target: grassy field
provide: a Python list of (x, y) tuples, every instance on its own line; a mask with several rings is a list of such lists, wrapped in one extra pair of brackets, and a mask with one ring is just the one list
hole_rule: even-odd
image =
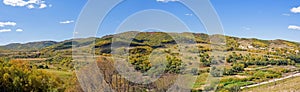
[(48, 72), (52, 74), (53, 74), (57, 75), (63, 79), (66, 79), (70, 77), (71, 75), (72, 77), (72, 72), (64, 71), (57, 70), (51, 69), (38, 69), (40, 70)]
[(264, 91), (273, 92), (295, 92), (300, 90), (300, 77), (295, 77), (291, 78), (284, 80), (279, 81), (272, 83), (267, 84), (260, 86), (247, 89), (245, 89), (241, 92), (260, 92)]
[(204, 86), (207, 80), (207, 78), (209, 74), (207, 73), (205, 73), (198, 76), (194, 76), (198, 78), (197, 79), (195, 83), (193, 88), (196, 89), (203, 89), (203, 84)]

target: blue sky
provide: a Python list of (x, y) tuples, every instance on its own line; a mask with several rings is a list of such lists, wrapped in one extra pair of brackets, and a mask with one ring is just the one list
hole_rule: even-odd
[[(74, 28), (78, 18), (87, 0), (13, 0), (1, 0), (0, 5), (0, 45), (19, 42), (22, 43), (26, 42), (50, 40), (59, 41), (70, 39), (72, 38), (74, 32)], [(213, 6), (218, 14), (224, 29), (224, 33), (228, 35), (240, 37), (266, 39), (282, 39), (300, 42), (300, 0), (210, 0)], [(101, 36), (114, 33), (116, 28), (130, 15), (141, 10), (148, 9), (164, 10), (175, 15), (189, 26), (191, 32), (200, 32), (205, 33), (206, 31), (201, 23), (193, 13), (193, 12), (175, 0), (125, 0), (125, 2), (120, 4), (111, 11), (103, 22), (104, 23), (100, 29), (101, 32), (98, 32), (97, 36)], [(156, 22), (160, 24), (160, 21)]]

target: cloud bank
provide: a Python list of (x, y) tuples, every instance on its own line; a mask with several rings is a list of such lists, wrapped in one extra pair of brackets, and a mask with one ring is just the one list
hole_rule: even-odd
[(47, 4), (46, 6), (45, 1), (41, 0), (3, 0), (3, 2), (6, 6), (7, 5), (15, 7), (17, 6), (20, 7), (25, 7), (25, 6), (29, 9), (38, 8), (42, 9), (47, 7)]
[(69, 24), (74, 22), (74, 20), (68, 20), (59, 22), (61, 24)]
[(16, 32), (22, 32), (24, 30), (22, 29), (17, 29)]
[(300, 5), (299, 7), (295, 7), (290, 10), (291, 12), (296, 13), (300, 13)]
[(11, 26), (16, 26), (16, 23), (14, 22), (0, 22), (0, 27)]
[(6, 32), (10, 32), (12, 30), (10, 29), (0, 29), (0, 33)]
[(295, 30), (300, 30), (300, 26), (293, 25), (289, 25), (288, 28), (288, 29)]

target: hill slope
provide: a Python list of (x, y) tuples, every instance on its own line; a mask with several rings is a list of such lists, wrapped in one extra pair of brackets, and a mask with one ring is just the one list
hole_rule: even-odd
[(31, 42), (23, 44), (17, 43), (12, 43), (4, 46), (0, 46), (0, 48), (6, 50), (4, 49), (9, 50), (36, 50), (44, 48), (58, 43), (59, 42), (51, 41), (43, 41), (39, 42)]
[[(176, 41), (169, 34), (160, 32), (144, 32), (138, 33), (134, 31), (130, 31), (132, 32), (127, 32), (118, 34), (105, 36), (101, 38), (90, 37), (90, 38), (73, 39), (67, 40), (60, 42), (50, 41), (32, 42), (24, 44), (16, 43), (9, 44), (4, 46), (0, 46), (0, 49), (5, 50), (16, 50), (14, 51), (23, 50), (36, 50), (45, 49), (62, 50), (69, 49), (72, 47), (72, 43), (78, 47), (82, 46), (86, 46), (91, 45), (95, 40), (95, 48), (98, 49), (103, 49), (109, 47), (110, 47), (112, 41), (114, 37), (120, 35), (124, 36), (128, 35), (137, 34), (135, 37), (129, 38), (124, 38), (127, 39), (132, 39), (131, 42), (127, 40), (119, 41), (118, 42), (118, 43), (122, 43), (131, 44), (131, 46), (143, 46), (158, 47), (162, 47), (167, 44), (176, 44)], [(257, 50), (265, 50), (274, 51), (276, 47), (277, 48), (281, 48), (296, 49), (300, 47), (300, 43), (283, 40), (277, 39), (279, 40), (263, 40), (252, 38), (240, 38), (236, 37), (226, 36), (227, 50), (250, 50), (248, 49)], [(181, 39), (188, 42), (189, 41), (195, 41), (196, 43), (200, 43), (209, 44), (210, 42), (209, 35), (201, 33), (178, 33), (179, 35), (183, 35)], [(185, 36), (185, 34), (192, 34), (194, 37)]]

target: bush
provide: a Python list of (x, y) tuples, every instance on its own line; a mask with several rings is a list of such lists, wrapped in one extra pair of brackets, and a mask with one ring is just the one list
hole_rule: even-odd
[(235, 72), (239, 72), (244, 71), (245, 65), (243, 64), (234, 64), (232, 68), (233, 71)]
[(191, 71), (192, 74), (195, 75), (199, 75), (198, 69), (196, 68), (192, 68)]
[(238, 79), (240, 78), (224, 78), (226, 79), (222, 79), (219, 84), (218, 87), (218, 89), (217, 90), (221, 92), (227, 91), (228, 92), (236, 92), (240, 91), (240, 87), (247, 85), (253, 84), (252, 83), (247, 81), (250, 81), (246, 78)]
[[(37, 70), (36, 68), (30, 68), (30, 66), (27, 62), (23, 61), (12, 61), (5, 63), (1, 63), (0, 66), (3, 66), (1, 67), (0, 68), (0, 87), (1, 91), (15, 92), (17, 91), (34, 92), (32, 91), (42, 92), (62, 91), (63, 81), (57, 77), (49, 73), (45, 72), (41, 70)], [(43, 67), (43, 65), (42, 65), (38, 67)]]
[(218, 67), (213, 66), (210, 71), (210, 74), (214, 77), (221, 77), (223, 75), (222, 71), (223, 73), (222, 69), (216, 68)]
[(173, 73), (180, 73), (180, 70), (185, 68), (184, 67), (184, 66), (182, 61), (180, 61), (182, 60), (174, 56), (167, 56), (167, 61), (166, 72)]

